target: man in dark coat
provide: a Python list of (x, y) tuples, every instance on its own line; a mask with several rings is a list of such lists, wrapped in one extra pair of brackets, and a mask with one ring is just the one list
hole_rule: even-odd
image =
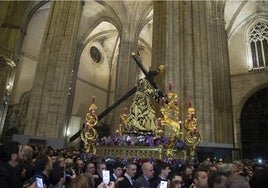
[(21, 169), (19, 172), (18, 169), (19, 163), (22, 159), (23, 154), (22, 151), (22, 147), (20, 143), (15, 141), (11, 141), (3, 145), (4, 152), (5, 154), (1, 160), (0, 169), (0, 187), (3, 188), (21, 188), (23, 187), (23, 183), (20, 178), (21, 173)]
[(143, 174), (135, 180), (133, 184), (133, 188), (141, 188), (141, 187), (145, 188), (149, 188), (151, 187), (150, 183), (150, 179), (152, 179), (154, 175), (154, 168), (152, 164), (148, 162), (144, 162), (146, 163), (143, 163), (141, 169)]
[(134, 163), (130, 163), (126, 165), (126, 171), (123, 176), (123, 180), (118, 182), (118, 188), (132, 188), (133, 186), (134, 180), (133, 178), (135, 177), (137, 170), (137, 165)]

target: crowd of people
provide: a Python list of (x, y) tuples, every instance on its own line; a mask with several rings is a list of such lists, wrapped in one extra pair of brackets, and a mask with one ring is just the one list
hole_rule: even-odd
[(258, 188), (268, 185), (268, 168), (266, 163), (260, 163), (248, 160), (228, 162), (220, 161), (212, 161), (208, 159), (197, 164), (186, 163), (176, 168), (164, 161), (160, 161), (156, 164), (151, 161), (144, 161), (140, 164), (133, 162), (123, 162), (115, 159), (112, 163), (104, 160), (96, 160), (96, 158), (86, 158), (86, 154), (73, 148), (63, 149), (58, 149), (51, 147), (44, 148), (40, 147), (34, 147), (27, 145), (22, 145), (16, 141), (0, 144), (0, 188), (7, 188), (68, 188), (251, 188)]

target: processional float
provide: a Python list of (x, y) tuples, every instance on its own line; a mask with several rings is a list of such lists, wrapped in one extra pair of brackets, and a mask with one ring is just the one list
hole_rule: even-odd
[[(95, 104), (95, 99), (93, 96), (92, 103), (86, 116), (86, 122), (80, 131), (70, 138), (71, 142), (80, 136), (84, 144), (85, 149), (88, 153), (92, 153), (99, 156), (122, 157), (127, 157), (129, 158), (138, 156), (141, 158), (155, 158), (162, 159), (168, 157), (168, 158), (193, 159), (195, 156), (195, 149), (200, 143), (201, 137), (197, 130), (197, 121), (195, 117), (195, 110), (192, 106), (192, 102), (188, 102), (188, 110), (186, 120), (182, 121), (179, 116), (178, 97), (173, 90), (173, 84), (169, 82), (169, 91), (167, 95), (164, 94), (154, 81), (154, 77), (156, 76), (164, 70), (164, 66), (160, 65), (157, 70), (153, 70), (147, 71), (142, 64), (138, 56), (133, 53), (131, 55), (146, 77), (139, 80), (136, 86), (114, 104), (97, 116), (97, 107)], [(120, 117), (120, 122), (115, 135), (98, 139), (98, 134), (95, 128), (99, 120), (107, 114), (134, 93), (135, 93), (134, 99), (128, 113), (125, 107)], [(150, 102), (151, 98), (156, 99), (161, 105), (160, 111), (163, 116), (157, 118)]]

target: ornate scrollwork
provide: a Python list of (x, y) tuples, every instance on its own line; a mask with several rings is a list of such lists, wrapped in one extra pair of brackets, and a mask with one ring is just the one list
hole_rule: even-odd
[(190, 101), (188, 104), (188, 112), (187, 119), (186, 119), (184, 124), (185, 130), (184, 139), (185, 143), (186, 143), (192, 146), (189, 149), (189, 156), (193, 158), (195, 154), (195, 150), (198, 145), (199, 145), (201, 141), (201, 137), (199, 133), (197, 131), (197, 120), (198, 119), (194, 118), (195, 113), (195, 109), (192, 107), (192, 103)]
[(97, 107), (94, 103), (95, 101), (95, 97), (92, 98), (92, 103), (89, 108), (89, 112), (86, 115), (86, 121), (87, 121), (82, 129), (81, 134), (81, 139), (84, 143), (84, 147), (87, 153), (92, 152), (93, 152), (93, 145), (92, 145), (94, 141), (98, 138), (98, 134), (96, 130), (93, 128), (97, 125), (98, 121), (98, 117), (96, 113)]
[(195, 131), (188, 131), (185, 136), (184, 139), (184, 140), (187, 144), (198, 145), (200, 144), (201, 138), (201, 137), (199, 133)]
[(144, 78), (139, 80), (137, 84), (137, 90), (135, 94), (134, 100), (130, 108), (129, 113), (126, 119), (124, 128), (126, 132), (135, 132), (139, 134), (147, 132), (148, 133), (150, 133), (154, 131), (157, 127), (155, 123), (155, 113), (154, 109), (153, 109), (150, 101), (150, 97), (155, 98), (157, 98), (157, 94), (156, 88), (155, 90), (147, 79)]
[(160, 144), (160, 146), (152, 147), (148, 147), (134, 146), (130, 147), (124, 146), (119, 147), (111, 146), (104, 146), (98, 147), (100, 146), (95, 146), (96, 150), (96, 155), (103, 156), (117, 157), (121, 157), (123, 156), (129, 158), (139, 157), (142, 158), (150, 158), (154, 157), (159, 159), (170, 158), (180, 158), (185, 160), (186, 158), (186, 150), (164, 149)]
[(82, 136), (82, 140), (93, 141), (95, 141), (98, 136), (98, 135), (97, 131), (92, 127), (90, 125), (89, 127), (87, 123), (86, 125), (84, 134), (80, 135)]
[(162, 106), (161, 110), (160, 110), (163, 116), (163, 119), (161, 123), (162, 127), (167, 131), (167, 129), (171, 129), (172, 133), (171, 138), (172, 138), (172, 142), (170, 146), (171, 147), (173, 147), (174, 144), (177, 139), (179, 139), (180, 135), (180, 131), (179, 118), (179, 111), (177, 97), (177, 93), (176, 95), (173, 91), (173, 87), (172, 83), (169, 83), (169, 92), (167, 96), (169, 101), (167, 105), (166, 102), (164, 98), (162, 100)]
[(196, 130), (197, 122), (196, 118), (190, 117), (188, 117), (185, 121), (185, 129), (187, 129), (189, 131), (193, 131), (195, 128)]

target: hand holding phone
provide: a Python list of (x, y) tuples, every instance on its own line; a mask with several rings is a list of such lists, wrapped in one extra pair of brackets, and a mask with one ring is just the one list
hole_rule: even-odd
[(36, 177), (36, 180), (37, 188), (44, 188), (43, 179), (39, 177)]
[(104, 170), (102, 171), (103, 175), (103, 181), (105, 184), (109, 184), (110, 180), (110, 172), (108, 170)]
[(167, 188), (167, 181), (161, 181), (160, 184), (160, 188)]

